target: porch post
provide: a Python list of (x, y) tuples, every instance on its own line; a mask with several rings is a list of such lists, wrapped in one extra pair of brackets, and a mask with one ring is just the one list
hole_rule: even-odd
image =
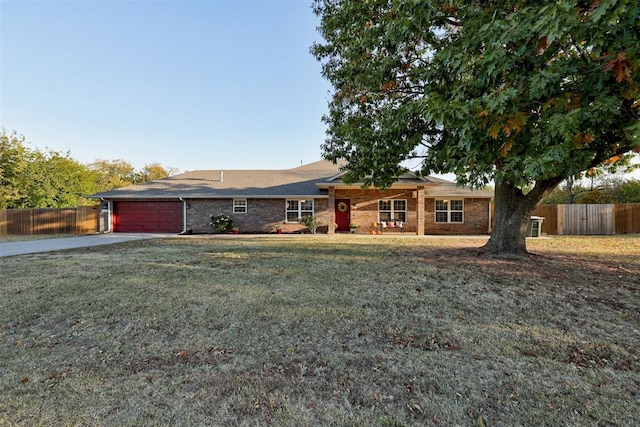
[(424, 186), (418, 186), (417, 189), (417, 235), (425, 235), (425, 203)]
[(328, 187), (328, 205), (330, 222), (328, 228), (328, 234), (332, 235), (335, 234), (335, 229), (333, 226), (336, 220), (335, 217), (335, 187)]

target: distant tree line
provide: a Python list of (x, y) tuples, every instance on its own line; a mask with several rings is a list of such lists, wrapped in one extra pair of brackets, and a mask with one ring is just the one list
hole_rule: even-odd
[(176, 172), (173, 168), (168, 169), (157, 163), (151, 163), (138, 170), (125, 160), (97, 160), (90, 164), (83, 164), (70, 157), (70, 152), (62, 153), (51, 150), (45, 151), (28, 147), (24, 137), (18, 133), (0, 130), (0, 209), (13, 208), (26, 208), (71, 207), (97, 203), (84, 197), (88, 195), (128, 185), (164, 178)]
[(620, 178), (610, 177), (612, 178), (598, 180), (575, 182), (568, 181), (551, 192), (543, 201), (544, 204), (595, 204), (618, 203), (640, 203), (640, 180), (627, 180)]
[(541, 203), (545, 204), (596, 204), (619, 203), (640, 203), (640, 180), (626, 179), (625, 175), (640, 169), (640, 163), (637, 154), (633, 153), (621, 156), (617, 156), (600, 166), (590, 169), (585, 172), (569, 178), (551, 192)]

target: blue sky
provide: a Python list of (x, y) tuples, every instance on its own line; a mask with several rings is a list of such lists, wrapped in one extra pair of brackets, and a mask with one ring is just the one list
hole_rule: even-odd
[(311, 11), (310, 0), (0, 0), (0, 126), (24, 135), (32, 148), (68, 152), (81, 163), (89, 163), (97, 159), (124, 159), (138, 168), (154, 161), (181, 171), (200, 169), (265, 169), (288, 168), (320, 159), (326, 129), (320, 118), (327, 110), (330, 86), (321, 76), (321, 65), (309, 53), (310, 45), (321, 38), (316, 30), (318, 20)]

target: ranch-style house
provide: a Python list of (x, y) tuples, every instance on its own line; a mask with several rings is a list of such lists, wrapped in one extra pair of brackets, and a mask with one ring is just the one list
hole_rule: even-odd
[(409, 172), (399, 177), (389, 189), (363, 188), (358, 184), (346, 184), (338, 165), (323, 160), (286, 170), (201, 170), (188, 172), (158, 180), (120, 188), (90, 196), (101, 200), (105, 218), (103, 230), (116, 232), (211, 233), (210, 215), (223, 213), (230, 216), (241, 233), (274, 233), (277, 229), (285, 233), (303, 232), (307, 228), (298, 222), (301, 217), (314, 215), (320, 225), (318, 232), (333, 233), (353, 230), (357, 233), (398, 232), (418, 234), (487, 234), (491, 232), (491, 202), (494, 192), (461, 187), (452, 182), (430, 176), (421, 177)]

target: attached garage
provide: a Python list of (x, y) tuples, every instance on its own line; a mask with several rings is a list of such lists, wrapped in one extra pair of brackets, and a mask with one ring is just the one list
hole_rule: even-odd
[(183, 231), (183, 203), (179, 201), (115, 201), (113, 204), (113, 226), (115, 232), (128, 232), (135, 233), (139, 232), (178, 233)]

